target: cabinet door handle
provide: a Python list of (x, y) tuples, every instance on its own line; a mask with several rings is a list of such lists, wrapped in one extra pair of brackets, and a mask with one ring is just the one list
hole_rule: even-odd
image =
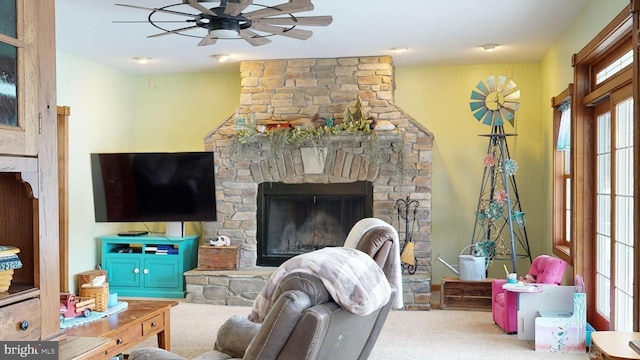
[(152, 328), (154, 328), (158, 325), (157, 324), (156, 322), (152, 322), (151, 325)]
[(118, 338), (116, 342), (118, 344), (116, 345), (121, 345), (123, 343), (123, 339), (122, 338)]
[(138, 268), (134, 268), (133, 272), (136, 274), (140, 273), (139, 272), (139, 269)]
[(149, 272), (149, 270), (145, 268), (143, 271), (144, 274), (148, 274)]
[(20, 328), (22, 331), (26, 331), (29, 327), (29, 322), (26, 320), (22, 320), (20, 324)]

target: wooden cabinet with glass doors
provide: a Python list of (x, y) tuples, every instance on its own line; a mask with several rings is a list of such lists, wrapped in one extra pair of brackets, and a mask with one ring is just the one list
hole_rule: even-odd
[(8, 291), (0, 292), (0, 319), (3, 325), (0, 334), (1, 340), (37, 340), (54, 338), (60, 335), (58, 313), (59, 309), (58, 208), (56, 140), (54, 1), (6, 0), (0, 3), (0, 109), (0, 245), (18, 248), (22, 267), (15, 270)]

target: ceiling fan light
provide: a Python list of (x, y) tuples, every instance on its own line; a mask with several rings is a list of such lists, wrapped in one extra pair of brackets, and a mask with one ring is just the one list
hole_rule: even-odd
[(240, 25), (236, 20), (228, 19), (221, 18), (219, 19), (213, 19), (209, 25), (209, 36), (215, 38), (234, 38), (238, 36), (240, 29)]
[(481, 46), (485, 51), (490, 52), (494, 51), (499, 45), (497, 44), (492, 43), (482, 44)]
[(216, 29), (218, 30), (214, 30), (210, 31), (210, 35), (215, 38), (230, 38), (238, 36), (238, 32), (232, 31), (234, 30), (220, 29)]
[(230, 55), (228, 54), (217, 54), (211, 56), (216, 59), (217, 62), (223, 62), (227, 61), (230, 57)]
[(150, 58), (146, 57), (134, 57), (133, 59), (139, 64), (147, 64), (149, 62)]
[(409, 49), (405, 47), (393, 47), (395, 48), (390, 48), (389, 50), (395, 53), (399, 54), (407, 51)]

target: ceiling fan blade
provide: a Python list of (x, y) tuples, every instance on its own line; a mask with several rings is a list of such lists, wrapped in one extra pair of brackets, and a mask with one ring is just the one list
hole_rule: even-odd
[(217, 16), (215, 13), (206, 7), (202, 5), (196, 0), (183, 0), (183, 3), (188, 5), (204, 14), (212, 16)]
[[(134, 21), (129, 21), (123, 20), (125, 21), (112, 21), (112, 23), (143, 23), (148, 24), (149, 22), (148, 20)], [(177, 21), (154, 21), (154, 23), (185, 23), (185, 21), (185, 20), (175, 20)], [(189, 21), (190, 20), (186, 20), (187, 21)]]
[(297, 39), (305, 40), (312, 36), (312, 32), (307, 30), (286, 28), (256, 23), (254, 22), (252, 25), (252, 29), (265, 32)]
[(210, 34), (206, 35), (208, 36), (203, 37), (201, 41), (196, 45), (201, 46), (207, 46), (215, 44), (217, 42), (218, 38), (210, 36), (212, 35)]
[(308, 17), (291, 17), (265, 18), (252, 20), (253, 24), (257, 23), (271, 25), (286, 25), (290, 26), (294, 25), (309, 26), (327, 26), (331, 24), (333, 20), (331, 16), (312, 16)]
[(256, 33), (252, 31), (247, 29), (242, 29), (244, 30), (240, 30), (239, 35), (242, 39), (246, 40), (248, 43), (254, 46), (261, 46), (267, 44), (271, 42), (271, 40)]
[(152, 38), (164, 36), (176, 33), (178, 33), (186, 31), (193, 29), (197, 29), (200, 27), (193, 25), (195, 26), (191, 26), (178, 29), (169, 30), (165, 32), (159, 33), (152, 35), (146, 37), (151, 38)]
[(289, 2), (258, 10), (254, 11), (244, 14), (247, 19), (252, 20), (266, 17), (270, 16), (281, 15), (297, 12), (312, 11), (314, 7), (310, 0), (289, 0)]
[(194, 17), (194, 18), (199, 16), (199, 14), (193, 14), (182, 12), (175, 11), (156, 8), (151, 8), (132, 5), (126, 4), (119, 4), (117, 3), (114, 5), (119, 6), (127, 7), (145, 10), (158, 12), (170, 14), (183, 16)]
[(235, 16), (239, 15), (245, 8), (252, 4), (252, 0), (228, 0), (225, 8), (224, 13), (228, 15)]

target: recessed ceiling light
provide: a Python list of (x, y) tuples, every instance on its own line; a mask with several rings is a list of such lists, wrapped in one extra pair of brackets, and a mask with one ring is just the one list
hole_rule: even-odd
[(230, 57), (230, 55), (228, 54), (216, 54), (211, 56), (215, 59), (216, 59), (217, 62), (223, 62), (227, 61)]
[(481, 46), (485, 51), (490, 52), (494, 51), (499, 45), (497, 44), (492, 43), (482, 44)]
[(401, 47), (397, 48), (390, 48), (389, 50), (395, 53), (402, 53), (408, 50), (408, 48), (404, 47)]
[(146, 57), (134, 57), (133, 59), (139, 63), (140, 64), (147, 64), (149, 62), (150, 58)]

